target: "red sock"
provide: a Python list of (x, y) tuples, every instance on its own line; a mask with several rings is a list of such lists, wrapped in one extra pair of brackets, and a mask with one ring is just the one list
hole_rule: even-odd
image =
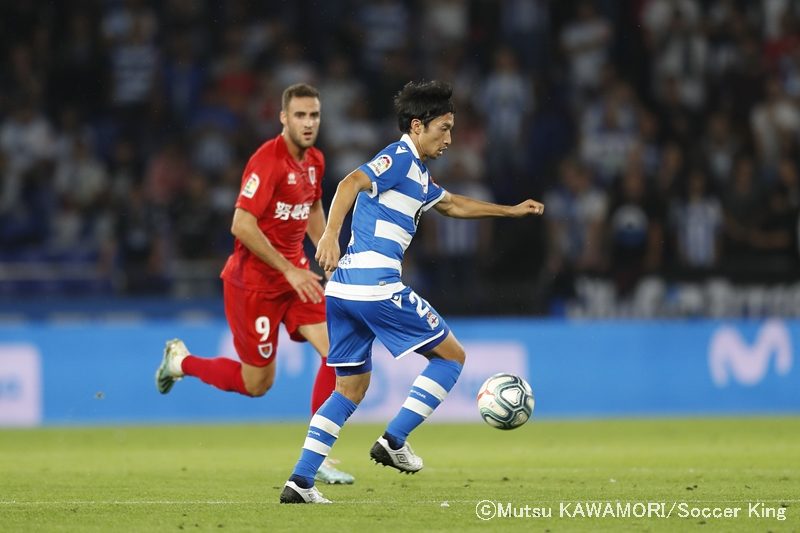
[(326, 360), (322, 358), (322, 362), (317, 374), (312, 392), (311, 405), (312, 416), (318, 410), (321, 405), (325, 402), (335, 389), (336, 379), (335, 368), (326, 365)]
[(212, 358), (204, 358), (189, 355), (183, 361), (181, 366), (184, 374), (196, 377), (206, 383), (224, 391), (233, 391), (247, 396), (251, 396), (246, 390), (242, 376), (241, 369), (241, 363), (224, 357)]

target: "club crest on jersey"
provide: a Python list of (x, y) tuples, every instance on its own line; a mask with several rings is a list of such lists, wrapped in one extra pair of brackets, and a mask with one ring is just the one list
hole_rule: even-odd
[(316, 169), (313, 165), (308, 168), (308, 178), (312, 186), (316, 186)]
[(293, 172), (289, 172), (287, 176), (287, 184), (292, 185), (296, 184), (296, 174)]
[(265, 359), (269, 359), (273, 354), (273, 343), (269, 342), (269, 343), (258, 345), (258, 349), (261, 356)]
[(428, 311), (426, 318), (429, 325), (432, 330), (437, 328), (439, 324), (439, 317), (432, 312), (433, 311)]
[(388, 170), (392, 165), (392, 159), (389, 155), (383, 154), (378, 157), (369, 163), (368, 162), (368, 167), (372, 170), (376, 177), (379, 176)]
[(255, 173), (251, 173), (241, 191), (241, 195), (247, 198), (253, 198), (259, 186), (260, 182), (259, 176)]

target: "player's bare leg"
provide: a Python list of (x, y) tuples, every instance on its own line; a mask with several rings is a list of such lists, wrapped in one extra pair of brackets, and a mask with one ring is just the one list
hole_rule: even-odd
[[(334, 368), (326, 366), (326, 360), (329, 349), (329, 342), (326, 322), (300, 326), (297, 331), (302, 334), (321, 356), (321, 365), (316, 378), (312, 395), (312, 415), (330, 395), (335, 386), (336, 378)], [(327, 457), (317, 472), (316, 481), (327, 484), (354, 484), (355, 478), (350, 474), (339, 470), (334, 466), (339, 462), (334, 459)]]
[(371, 372), (364, 372), (366, 373), (346, 376), (337, 376), (336, 381), (336, 392), (338, 392), (354, 403), (359, 404), (363, 399), (369, 386), (371, 378)]
[(245, 388), (250, 396), (255, 397), (260, 397), (265, 395), (268, 390), (272, 387), (275, 377), (275, 364), (273, 363), (263, 367), (254, 366), (245, 363), (241, 363), (241, 373)]
[(443, 342), (438, 345), (429, 352), (424, 354), (426, 358), (437, 357), (447, 360), (453, 361), (463, 365), (465, 361), (466, 357), (464, 348), (456, 338), (452, 332), (450, 332)]
[(299, 326), (297, 330), (305, 338), (323, 358), (326, 358), (329, 350), (329, 340), (327, 330), (327, 326), (325, 322), (321, 322), (319, 323)]

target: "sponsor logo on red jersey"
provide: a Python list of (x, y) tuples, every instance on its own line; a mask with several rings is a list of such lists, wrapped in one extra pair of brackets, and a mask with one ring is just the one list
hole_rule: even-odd
[(277, 201), (274, 216), (273, 218), (284, 220), (307, 220), (310, 212), (311, 203), (307, 202), (300, 204), (293, 204)]

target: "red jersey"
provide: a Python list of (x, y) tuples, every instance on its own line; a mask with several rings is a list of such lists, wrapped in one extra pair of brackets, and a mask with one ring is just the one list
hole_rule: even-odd
[[(303, 241), (306, 233), (310, 208), (322, 195), (321, 181), (325, 167), (324, 157), (321, 151), (313, 147), (307, 149), (302, 162), (297, 162), (290, 154), (283, 136), (279, 135), (265, 143), (253, 154), (243, 172), (241, 189), (235, 207), (244, 209), (256, 217), (260, 228), (277, 251), (295, 266), (308, 269), (310, 264), (303, 251)], [(283, 274), (261, 260), (236, 238), (233, 253), (228, 259), (220, 275), (225, 281), (241, 288), (265, 292), (275, 296), (293, 290)]]

